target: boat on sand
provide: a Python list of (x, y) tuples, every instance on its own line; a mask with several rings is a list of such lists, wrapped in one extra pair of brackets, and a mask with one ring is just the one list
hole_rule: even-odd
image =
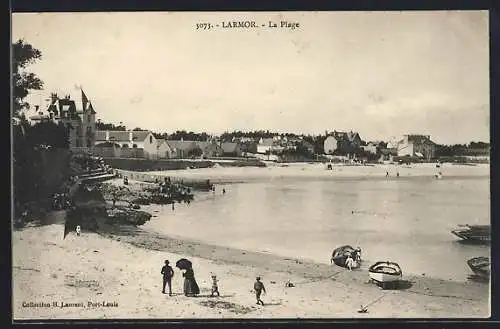
[(465, 224), (467, 225), (459, 225), (459, 228), (452, 230), (451, 233), (465, 241), (471, 242), (475, 242), (490, 243), (491, 241), (491, 225), (471, 225)]
[(489, 258), (488, 257), (484, 257), (480, 256), (482, 257), (475, 257), (468, 260), (467, 263), (473, 272), (478, 276), (482, 278), (488, 278), (490, 277), (491, 269), (491, 263)]
[(397, 263), (388, 261), (379, 261), (372, 265), (369, 269), (369, 274), (371, 282), (374, 282), (381, 286), (384, 290), (388, 285), (395, 285), (401, 280), (402, 276), (402, 271), (400, 267)]
[(346, 261), (349, 256), (353, 257), (359, 267), (361, 260), (361, 250), (359, 247), (355, 248), (349, 245), (344, 245), (333, 250), (331, 258), (331, 264), (335, 264), (342, 267), (346, 267)]

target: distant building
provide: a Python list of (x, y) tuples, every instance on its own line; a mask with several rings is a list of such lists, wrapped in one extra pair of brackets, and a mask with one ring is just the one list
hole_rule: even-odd
[(157, 148), (157, 141), (151, 131), (106, 131), (98, 130), (95, 135), (96, 137), (95, 144), (96, 152), (99, 152), (98, 148), (107, 148), (111, 147), (120, 149), (116, 156), (121, 157), (133, 157), (156, 158), (158, 157)]
[(28, 118), (32, 124), (49, 121), (59, 124), (63, 124), (68, 129), (69, 135), (69, 145), (70, 149), (83, 148), (93, 148), (95, 141), (95, 136), (96, 130), (95, 121), (96, 111), (82, 89), (81, 96), (82, 100), (81, 105), (77, 103), (68, 96), (60, 99), (57, 94), (52, 93), (47, 108), (39, 112), (39, 106), (36, 107), (38, 113)]
[(275, 150), (278, 145), (275, 138), (261, 138), (258, 143), (257, 146), (257, 153), (262, 154), (270, 153), (274, 150)]
[(377, 154), (378, 149), (376, 145), (370, 143), (366, 144), (368, 145), (362, 146), (362, 149), (366, 152), (373, 154)]
[(223, 152), (223, 156), (235, 157), (239, 157), (242, 156), (242, 150), (239, 143), (231, 142), (225, 142), (221, 144), (221, 145)]
[(218, 142), (214, 139), (212, 139), (208, 141), (197, 141), (195, 142), (197, 146), (201, 149), (203, 157), (209, 158), (212, 157), (218, 157), (222, 156), (224, 152), (219, 142)]
[(175, 158), (189, 158), (195, 155), (201, 155), (202, 151), (195, 141), (185, 141), (181, 139), (182, 140), (167, 140), (167, 142), (172, 150), (174, 159)]
[(174, 154), (174, 153), (171, 147), (167, 142), (165, 139), (156, 139), (157, 145), (157, 154), (159, 159), (168, 159), (173, 158)]
[(400, 140), (397, 146), (397, 156), (407, 156), (416, 157), (428, 160), (433, 159), (435, 155), (436, 143), (432, 142), (429, 135), (414, 135), (409, 134), (402, 137), (404, 138)]
[(386, 143), (382, 141), (371, 141), (366, 144), (367, 145), (361, 146), (364, 150), (366, 152), (368, 152), (372, 154), (380, 154), (381, 150), (387, 148), (387, 143)]
[(325, 139), (324, 144), (324, 150), (325, 154), (332, 154), (338, 150), (343, 153), (350, 153), (360, 148), (362, 141), (358, 133), (350, 131), (351, 132), (339, 132), (335, 131), (331, 134)]

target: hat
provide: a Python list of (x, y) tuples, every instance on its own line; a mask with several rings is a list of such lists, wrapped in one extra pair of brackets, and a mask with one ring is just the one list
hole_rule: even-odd
[(256, 280), (260, 280), (261, 278), (262, 277), (258, 276), (257, 275)]

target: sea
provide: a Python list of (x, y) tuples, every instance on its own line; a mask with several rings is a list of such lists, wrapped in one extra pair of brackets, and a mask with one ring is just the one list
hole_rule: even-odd
[[(397, 262), (403, 270), (403, 274), (425, 276), (457, 281), (466, 281), (472, 273), (466, 262), (470, 258), (478, 256), (490, 256), (490, 246), (463, 244), (450, 232), (460, 224), (490, 224), (490, 189), (489, 166), (463, 166), (443, 165), (438, 169), (434, 165), (355, 167), (335, 166), (333, 170), (326, 170), (324, 165), (312, 164), (297, 164), (282, 166), (233, 168), (223, 167), (153, 173), (190, 178), (209, 178), (216, 183), (216, 192), (198, 192), (191, 204), (176, 204), (175, 211), (166, 205), (143, 229), (172, 236), (213, 244), (329, 264), (332, 250), (338, 246), (349, 245), (362, 248), (363, 268), (375, 262), (387, 260)], [(442, 172), (442, 180), (435, 177), (438, 172)]]

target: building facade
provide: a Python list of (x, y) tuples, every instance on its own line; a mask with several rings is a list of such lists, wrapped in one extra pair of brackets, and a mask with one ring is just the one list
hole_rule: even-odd
[(436, 143), (432, 142), (429, 135), (421, 135), (410, 134), (402, 136), (404, 138), (400, 140), (397, 146), (397, 156), (405, 156), (416, 157), (428, 160), (433, 159), (435, 155)]
[(96, 152), (99, 147), (106, 148), (112, 147), (119, 150), (116, 151), (117, 156), (124, 157), (141, 157), (153, 159), (158, 158), (158, 143), (152, 132), (148, 131), (108, 131), (98, 130), (95, 135), (96, 137), (95, 144)]
[(49, 121), (63, 125), (67, 128), (69, 137), (69, 145), (70, 149), (74, 149), (83, 148), (92, 149), (95, 144), (96, 124), (96, 111), (82, 89), (81, 92), (81, 106), (68, 96), (61, 98), (56, 94), (52, 92), (50, 99), (50, 103), (44, 111), (39, 111), (28, 119), (34, 124), (45, 121)]
[(325, 154), (332, 154), (337, 151), (341, 152), (346, 154), (354, 152), (361, 148), (362, 141), (358, 133), (350, 131), (351, 132), (339, 132), (335, 131), (328, 136), (325, 140), (323, 145)]

